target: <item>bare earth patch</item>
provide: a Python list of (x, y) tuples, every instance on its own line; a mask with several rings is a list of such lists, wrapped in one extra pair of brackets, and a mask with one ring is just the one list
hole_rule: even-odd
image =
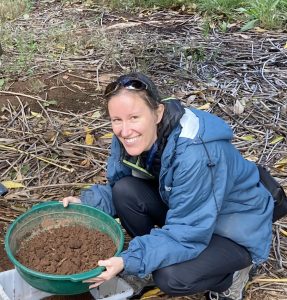
[(9, 103), (13, 106), (19, 106), (19, 99), (24, 99), (23, 103), (27, 103), (29, 107), (32, 111), (41, 112), (42, 110), (41, 106), (47, 107), (63, 111), (71, 112), (75, 113), (88, 111), (98, 107), (101, 105), (98, 96), (97, 87), (97, 83), (93, 78), (89, 79), (90, 74), (85, 74), (85, 78), (81, 76), (81, 73), (75, 74), (67, 71), (60, 74), (49, 74), (30, 77), (9, 83), (9, 90), (3, 91), (0, 95), (0, 107), (2, 107), (8, 103)]

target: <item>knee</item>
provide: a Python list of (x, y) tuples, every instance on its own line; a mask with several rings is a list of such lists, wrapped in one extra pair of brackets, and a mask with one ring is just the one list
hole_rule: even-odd
[(113, 193), (119, 194), (123, 194), (128, 192), (129, 190), (128, 188), (131, 184), (132, 179), (133, 181), (133, 177), (129, 176), (125, 177), (124, 177), (115, 182), (115, 183), (112, 188)]
[(199, 288), (198, 284), (196, 283), (197, 279), (192, 280), (192, 276), (185, 280), (184, 279), (174, 275), (173, 272), (172, 268), (167, 267), (153, 272), (153, 278), (156, 286), (163, 292), (168, 295), (173, 296), (179, 296), (192, 295), (202, 291)]
[(125, 203), (129, 202), (129, 198), (130, 200), (134, 194), (134, 182), (133, 184), (134, 178), (131, 176), (126, 176), (128, 177), (124, 177), (117, 181), (116, 182), (112, 188), (112, 196), (114, 204), (117, 205), (118, 202), (119, 204), (120, 202), (121, 206)]
[(164, 269), (160, 269), (153, 272), (153, 278), (156, 286), (163, 292), (168, 295), (173, 295), (173, 291), (171, 282), (173, 281), (173, 278), (171, 273), (165, 268)]

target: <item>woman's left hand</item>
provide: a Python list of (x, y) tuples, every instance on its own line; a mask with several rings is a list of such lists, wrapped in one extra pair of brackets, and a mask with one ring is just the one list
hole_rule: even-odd
[(98, 286), (104, 282), (114, 277), (124, 269), (124, 263), (122, 258), (120, 257), (112, 257), (106, 260), (99, 260), (98, 265), (98, 266), (102, 266), (106, 268), (106, 270), (102, 272), (99, 276), (83, 281), (86, 283), (92, 283), (89, 287), (90, 289)]

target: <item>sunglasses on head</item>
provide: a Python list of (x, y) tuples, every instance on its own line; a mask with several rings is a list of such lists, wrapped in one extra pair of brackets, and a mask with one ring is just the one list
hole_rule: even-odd
[(110, 83), (106, 88), (104, 95), (106, 97), (114, 93), (119, 89), (122, 87), (129, 90), (137, 90), (139, 91), (144, 90), (148, 90), (148, 85), (138, 79), (126, 78), (124, 78), (124, 79)]

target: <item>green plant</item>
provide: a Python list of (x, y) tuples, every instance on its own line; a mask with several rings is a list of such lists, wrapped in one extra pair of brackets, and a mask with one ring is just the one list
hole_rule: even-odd
[(219, 14), (231, 15), (234, 14), (234, 10), (242, 5), (242, 0), (195, 0), (194, 2), (196, 3), (199, 9), (209, 14), (210, 15), (214, 13)]
[(251, 29), (258, 25), (267, 29), (274, 29), (281, 28), (287, 23), (287, 0), (256, 0), (252, 1), (236, 0), (194, 0), (199, 10), (203, 12), (216, 23), (217, 23), (222, 32), (227, 31), (228, 27), (227, 24), (230, 20), (243, 22), (244, 24), (241, 30), (244, 31)]
[(241, 11), (246, 14), (250, 19), (254, 20), (258, 20), (261, 26), (268, 29), (274, 29), (282, 27), (287, 20), (287, 13), (286, 15), (287, 7), (287, 0), (274, 0), (276, 1), (268, 0), (255, 0), (250, 2), (249, 6)]
[(197, 46), (193, 45), (189, 45), (191, 46), (184, 47), (182, 52), (186, 58), (193, 61), (194, 62), (200, 62), (205, 60), (206, 56), (205, 50), (199, 45)]
[(224, 21), (222, 21), (219, 25), (221, 31), (223, 32), (227, 32), (228, 28), (228, 23)]
[(0, 78), (0, 90), (2, 90), (4, 88), (5, 84), (5, 79), (4, 78)]
[(211, 31), (212, 25), (213, 22), (212, 22), (211, 18), (207, 17), (205, 17), (202, 24), (202, 33), (204, 37), (207, 37)]
[(15, 40), (15, 47), (18, 51), (18, 55), (16, 60), (18, 65), (19, 65), (20, 69), (25, 69), (27, 65), (28, 66), (30, 61), (32, 61), (37, 50), (37, 43), (34, 41), (32, 36), (26, 34), (19, 37)]
[(9, 27), (3, 26), (0, 32), (0, 37), (4, 50), (8, 52), (12, 51), (15, 53), (9, 63), (5, 67), (5, 73), (14, 73), (18, 74), (23, 70), (27, 71), (33, 63), (35, 55), (38, 51), (38, 43), (35, 36), (30, 32), (23, 30), (16, 30), (12, 32)]

